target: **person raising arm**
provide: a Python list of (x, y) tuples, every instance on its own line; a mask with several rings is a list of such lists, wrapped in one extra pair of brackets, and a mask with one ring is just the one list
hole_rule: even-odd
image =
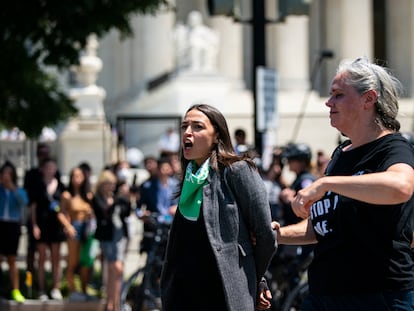
[(277, 239), (279, 244), (315, 243), (313, 260), (308, 270), (309, 294), (303, 304), (303, 311), (388, 310), (414, 310), (414, 264), (411, 247), (413, 241), (414, 219), (414, 150), (399, 131), (401, 123), (396, 119), (398, 112), (398, 99), (402, 91), (402, 84), (385, 68), (370, 62), (367, 58), (359, 58), (353, 61), (342, 61), (330, 87), (330, 96), (326, 103), (329, 113), (331, 125), (348, 138), (334, 150), (323, 177), (298, 192), (292, 203), (293, 212), (305, 220), (297, 224), (284, 227), (274, 221), (271, 226), (278, 232)]

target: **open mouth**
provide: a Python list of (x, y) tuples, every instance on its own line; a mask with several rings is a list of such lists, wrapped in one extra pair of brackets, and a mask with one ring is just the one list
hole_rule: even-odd
[(188, 149), (192, 148), (193, 144), (193, 143), (189, 141), (185, 141), (187, 142), (184, 142), (184, 149)]

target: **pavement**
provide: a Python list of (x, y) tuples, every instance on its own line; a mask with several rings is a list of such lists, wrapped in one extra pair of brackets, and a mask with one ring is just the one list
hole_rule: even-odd
[[(61, 301), (49, 300), (43, 302), (36, 299), (27, 299), (23, 305), (10, 300), (0, 298), (0, 311), (56, 311), (99, 311), (104, 310), (104, 301), (100, 300), (84, 302), (69, 302), (66, 300)], [(142, 236), (142, 223), (135, 215), (131, 215), (129, 224), (130, 226), (130, 239), (127, 250), (124, 267), (124, 278), (126, 278), (134, 272), (138, 268), (144, 265), (145, 256), (139, 255), (139, 242)], [(22, 233), (19, 244), (17, 263), (19, 269), (26, 270), (27, 232), (26, 227), (22, 226)], [(66, 243), (62, 243), (61, 250), (61, 263), (64, 272), (66, 265), (67, 248)], [(1, 266), (3, 273), (3, 278), (8, 279), (8, 274), (4, 273), (8, 270), (7, 262), (3, 259)], [(94, 268), (97, 272), (101, 269), (99, 260), (95, 261)], [(46, 270), (50, 272), (51, 268), (49, 261), (46, 264)], [(25, 295), (28, 289), (21, 288), (22, 293)]]
[(23, 304), (19, 304), (13, 301), (0, 300), (0, 310), (3, 311), (104, 311), (105, 305), (103, 300), (98, 301), (94, 302), (70, 302), (62, 301), (64, 302), (50, 301), (42, 302), (38, 300), (28, 300)]

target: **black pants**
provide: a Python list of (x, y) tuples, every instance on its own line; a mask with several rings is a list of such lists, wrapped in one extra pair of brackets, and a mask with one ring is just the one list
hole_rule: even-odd
[[(174, 302), (168, 306), (168, 311), (219, 311), (228, 311), (225, 301), (223, 290), (220, 281), (217, 279), (219, 285), (214, 287), (206, 286), (203, 280), (197, 280), (197, 276), (194, 276), (191, 281), (175, 278), (174, 287)], [(201, 281), (204, 284), (200, 284)]]

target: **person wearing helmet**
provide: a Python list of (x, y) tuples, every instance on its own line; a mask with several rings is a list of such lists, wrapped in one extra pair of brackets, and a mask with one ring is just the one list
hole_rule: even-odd
[(296, 177), (291, 186), (284, 189), (279, 196), (282, 203), (283, 213), (283, 220), (286, 225), (296, 223), (301, 219), (294, 214), (291, 208), (290, 203), (293, 199), (298, 191), (308, 186), (316, 180), (316, 176), (311, 173), (311, 163), (312, 155), (311, 148), (306, 144), (302, 143), (294, 144), (289, 142), (282, 153), (282, 158), (287, 162), (290, 171), (294, 173)]
[[(311, 164), (312, 154), (311, 149), (306, 143), (289, 143), (284, 149), (282, 153), (282, 159), (288, 164), (289, 168), (296, 176), (293, 182), (290, 186), (283, 189), (280, 194), (280, 199), (282, 214), (282, 222), (286, 225), (294, 224), (300, 222), (302, 219), (294, 214), (291, 205), (291, 203), (299, 190), (305, 188), (314, 182), (318, 178), (313, 174), (311, 172)], [(298, 255), (305, 259), (311, 252), (313, 248), (312, 245), (303, 246), (291, 245), (284, 245), (280, 250), (280, 256), (288, 258), (294, 258)]]
[[(311, 164), (312, 154), (311, 149), (307, 144), (301, 143), (289, 143), (283, 148), (281, 156), (283, 163), (287, 164), (289, 168), (295, 175), (295, 179), (291, 185), (281, 190), (279, 200), (281, 215), (280, 222), (286, 226), (298, 223), (303, 220), (296, 216), (292, 209), (291, 203), (294, 199), (298, 191), (310, 185), (316, 180), (316, 176), (311, 173)], [(289, 287), (294, 288), (300, 279), (299, 270), (295, 272), (287, 270), (294, 265), (307, 261), (312, 255), (313, 245), (280, 245), (269, 266), (270, 275), (277, 275), (281, 271), (285, 271), (284, 274), (294, 274), (289, 282)]]

